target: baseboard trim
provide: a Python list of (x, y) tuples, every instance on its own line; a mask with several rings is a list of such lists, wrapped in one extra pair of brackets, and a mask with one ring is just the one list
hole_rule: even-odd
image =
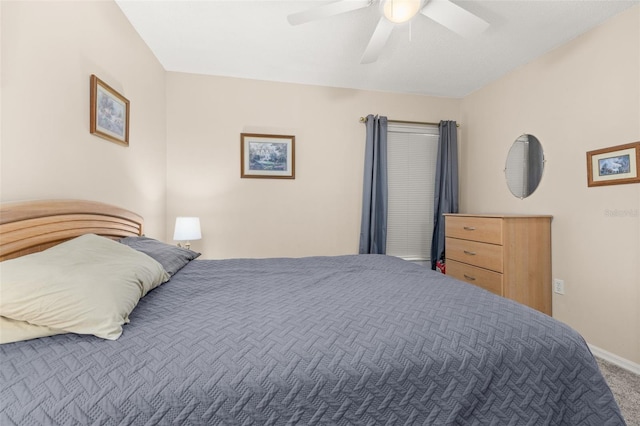
[(640, 375), (640, 365), (632, 361), (626, 359), (607, 351), (592, 345), (588, 344), (589, 347), (593, 355), (627, 370), (635, 374)]

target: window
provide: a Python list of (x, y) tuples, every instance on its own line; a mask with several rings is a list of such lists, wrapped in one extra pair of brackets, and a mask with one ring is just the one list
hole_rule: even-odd
[(516, 139), (510, 150), (508, 158), (518, 159), (521, 161), (516, 161), (517, 167), (506, 167), (505, 170), (506, 178), (509, 188), (513, 194), (521, 198), (527, 193), (528, 187), (528, 182), (527, 178), (528, 170), (524, 165), (528, 164), (529, 148), (529, 142), (528, 135), (523, 135)]
[(389, 124), (387, 141), (388, 163), (388, 209), (386, 254), (421, 263), (430, 263), (430, 253), (433, 227), (435, 180), (438, 146), (438, 126)]

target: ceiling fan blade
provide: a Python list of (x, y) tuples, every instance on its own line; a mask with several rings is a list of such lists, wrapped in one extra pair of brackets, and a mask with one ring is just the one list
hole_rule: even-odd
[(289, 15), (287, 18), (291, 25), (298, 25), (316, 20), (363, 8), (367, 7), (371, 4), (371, 0), (341, 0)]
[(361, 59), (361, 64), (366, 64), (375, 62), (378, 58), (388, 39), (394, 27), (393, 23), (382, 17), (379, 21), (372, 35)]
[(421, 11), (421, 13), (456, 33), (464, 37), (471, 37), (476, 36), (483, 32), (489, 25), (488, 23), (477, 16), (448, 0), (430, 0)]

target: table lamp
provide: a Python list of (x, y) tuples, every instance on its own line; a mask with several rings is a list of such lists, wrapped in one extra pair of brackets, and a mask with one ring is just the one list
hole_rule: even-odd
[(178, 246), (189, 249), (191, 245), (190, 240), (198, 240), (202, 238), (199, 217), (177, 217), (176, 219), (173, 240), (179, 241)]

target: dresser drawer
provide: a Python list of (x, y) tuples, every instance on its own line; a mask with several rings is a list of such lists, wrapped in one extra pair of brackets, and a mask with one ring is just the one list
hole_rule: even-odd
[(447, 215), (445, 221), (445, 232), (446, 236), (450, 237), (497, 244), (503, 244), (502, 227), (502, 218), (479, 217), (467, 216), (459, 216)]
[(503, 272), (503, 247), (498, 245), (484, 243), (454, 238), (446, 238), (446, 258), (455, 260), (483, 268), (492, 270), (496, 272)]
[(452, 277), (480, 287), (500, 296), (503, 296), (503, 275), (498, 273), (466, 264), (451, 260), (447, 260), (446, 265), (446, 274)]

